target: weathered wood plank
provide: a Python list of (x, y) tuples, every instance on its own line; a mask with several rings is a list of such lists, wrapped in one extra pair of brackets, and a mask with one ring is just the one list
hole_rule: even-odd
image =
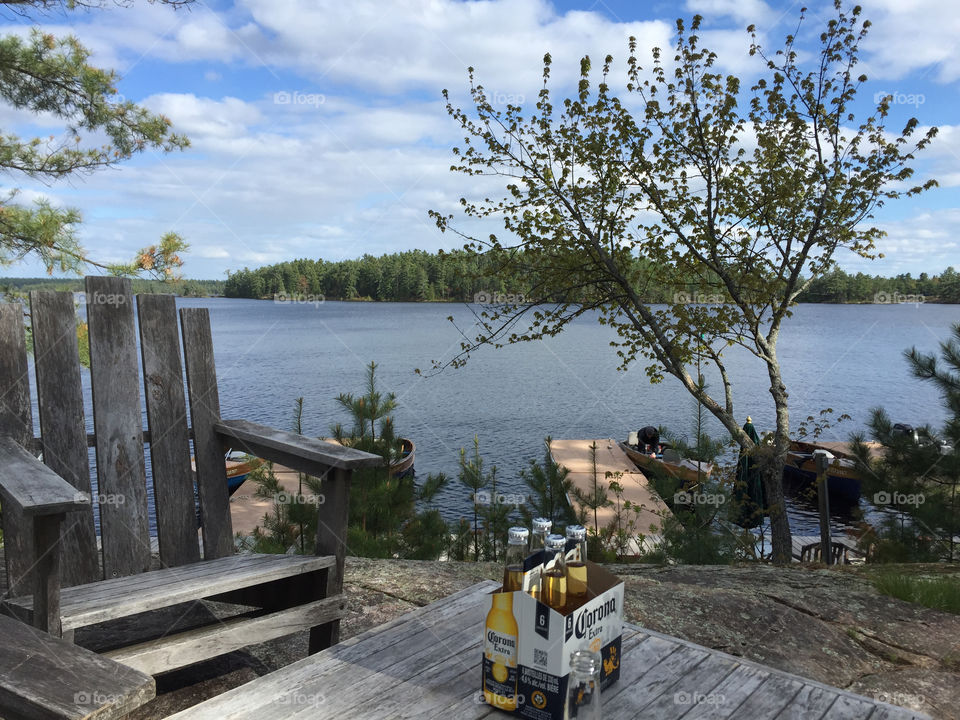
[(776, 716), (777, 720), (820, 720), (839, 695), (839, 690), (832, 691), (805, 683), (788, 706)]
[[(61, 596), (61, 615), (64, 631), (210, 596), (294, 575), (333, 567), (335, 560), (331, 557), (260, 555), (245, 555), (200, 562), (192, 565), (161, 569), (137, 576), (117, 578), (64, 589)], [(7, 601), (8, 605), (23, 609), (32, 607), (32, 597), (21, 597)]]
[(101, 534), (105, 577), (112, 578), (139, 573), (150, 569), (150, 548), (145, 463), (141, 439), (142, 427), (136, 335), (130, 279), (115, 277), (87, 277), (86, 282), (94, 424), (97, 438), (96, 451)]
[(823, 720), (869, 720), (872, 716), (872, 711), (876, 708), (873, 703), (853, 697), (845, 695), (840, 695), (826, 713), (823, 717)]
[[(485, 594), (498, 587), (498, 583), (488, 581), (466, 589), (433, 604), (406, 614), (388, 623), (351, 638), (323, 652), (287, 666), (282, 673), (272, 673), (169, 718), (174, 719), (228, 717), (234, 712), (240, 717), (260, 717), (267, 707), (278, 704), (281, 697), (291, 718), (297, 711), (310, 711), (315, 718), (332, 716), (327, 710), (335, 711), (336, 703), (345, 697), (348, 703), (353, 699), (353, 681), (377, 672), (389, 673), (395, 680), (401, 676), (395, 665), (403, 660), (408, 646), (415, 652), (432, 649), (437, 662), (448, 660), (451, 647), (454, 653), (461, 648), (449, 641), (450, 634), (469, 626), (476, 626), (486, 607)], [(313, 681), (321, 683), (323, 703), (313, 706), (309, 701), (321, 697), (311, 698), (299, 689)], [(333, 717), (344, 717), (343, 711)], [(299, 707), (291, 707), (295, 699)], [(428, 629), (437, 629), (433, 635)]]
[(58, 637), (62, 634), (60, 616), (61, 567), (60, 536), (61, 524), (65, 514), (34, 516), (34, 546), (36, 554), (35, 581), (33, 599), (33, 625), (39, 629)]
[(188, 564), (200, 560), (194, 492), (193, 474), (190, 463), (189, 442), (177, 315), (174, 295), (138, 295), (138, 308), (144, 388), (151, 441), (150, 448), (160, 559), (164, 567)]
[[(686, 715), (698, 703), (711, 703), (718, 702), (722, 699), (715, 693), (715, 689), (737, 669), (738, 663), (711, 654), (701, 662), (677, 678), (672, 685), (664, 685), (656, 698), (642, 707), (644, 714), (664, 720), (675, 720)], [(684, 647), (677, 652), (684, 652)]]
[(52, 718), (105, 720), (121, 717), (155, 697), (155, 686), (153, 678), (7, 617), (0, 616), (0, 634), (4, 639), (4, 648), (0, 655), (0, 717), (48, 720)]
[[(87, 445), (74, 297), (72, 292), (44, 292), (32, 291), (30, 295), (39, 416), (44, 464), (80, 492), (92, 494)], [(94, 524), (92, 506), (68, 514), (62, 526), (61, 566), (63, 586), (88, 583), (102, 578)]]
[(771, 674), (763, 682), (736, 710), (736, 716), (758, 720), (769, 720), (778, 716), (791, 702), (804, 685), (800, 680), (795, 679), (777, 674)]
[[(678, 680), (694, 669), (709, 656), (709, 652), (681, 646), (642, 676), (632, 685), (628, 687), (624, 686), (618, 694), (619, 701), (610, 708), (604, 707), (604, 717), (610, 720), (633, 718), (637, 716), (639, 710), (647, 706), (662, 694), (666, 689), (674, 686)], [(650, 712), (649, 717), (658, 717)], [(625, 658), (623, 664), (628, 663)]]
[[(0, 400), (0, 435), (13, 438), (20, 445), (28, 448), (33, 437), (32, 411), (30, 397), (28, 364), (26, 351), (23, 308), (19, 303), (0, 303)], [(17, 594), (29, 591), (32, 587), (33, 579), (31, 575), (32, 560), (34, 556), (32, 520), (22, 514), (17, 507), (3, 510), (2, 520), (4, 533), (6, 574), (9, 589)]]
[(290, 432), (279, 430), (244, 420), (223, 420), (216, 424), (216, 431), (223, 441), (250, 454), (276, 462), (292, 469), (320, 477), (329, 468), (354, 469), (380, 466), (384, 462), (379, 456)]
[[(326, 475), (322, 483), (323, 503), (318, 505), (318, 521), (315, 550), (315, 555), (333, 555), (336, 560), (335, 570), (328, 573), (326, 596), (338, 595), (342, 592), (346, 553), (346, 539), (349, 514), (349, 494), (352, 471), (338, 468)], [(339, 619), (326, 625), (312, 629), (309, 642), (309, 652), (314, 653), (338, 643), (340, 627)]]
[(327, 598), (254, 618), (243, 617), (221, 621), (209, 626), (180, 633), (137, 645), (106, 653), (106, 657), (145, 673), (155, 675), (254, 644), (286, 636), (345, 615), (343, 596)]
[[(744, 717), (739, 708), (771, 674), (753, 667), (739, 665), (720, 683), (702, 698), (694, 697), (695, 702), (693, 708), (682, 716), (685, 720), (724, 720), (731, 718)], [(757, 715), (750, 715), (752, 720), (757, 720)]]
[[(53, 515), (90, 508), (90, 496), (78, 491), (27, 451), (12, 438), (7, 436), (0, 436), (0, 491), (4, 499), (3, 508), (5, 514), (9, 507), (29, 516)], [(12, 550), (7, 546), (6, 555)]]
[(213, 426), (220, 420), (220, 408), (208, 310), (204, 308), (180, 308), (180, 315), (188, 385), (191, 420), (194, 432), (194, 450), (196, 476), (203, 528), (204, 559), (224, 557), (233, 553), (234, 547), (226, 473), (222, 446)]

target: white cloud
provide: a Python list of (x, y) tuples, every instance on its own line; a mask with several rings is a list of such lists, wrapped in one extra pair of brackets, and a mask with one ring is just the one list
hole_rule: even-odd
[[(875, 0), (866, 7), (865, 15), (874, 23), (864, 47), (868, 54), (863, 69), (868, 75), (882, 79), (901, 79), (913, 71), (924, 70), (923, 74), (941, 82), (952, 82), (960, 78), (960, 16), (955, 3), (938, 0)], [(901, 92), (911, 92), (910, 86), (897, 88)]]

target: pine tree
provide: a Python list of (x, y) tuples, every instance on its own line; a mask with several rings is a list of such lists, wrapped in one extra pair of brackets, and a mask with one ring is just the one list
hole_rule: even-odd
[(877, 559), (895, 561), (960, 560), (956, 539), (960, 529), (960, 322), (952, 327), (951, 337), (940, 344), (939, 358), (912, 348), (904, 353), (914, 377), (934, 384), (941, 394), (948, 417), (940, 435), (928, 425), (917, 429), (915, 435), (896, 428), (884, 408), (874, 408), (868, 425), (871, 438), (882, 446), (881, 452), (873, 454), (866, 444), (863, 432), (852, 435), (853, 451), (862, 470), (863, 483), (875, 504), (890, 506), (896, 515), (884, 522), (875, 555)]

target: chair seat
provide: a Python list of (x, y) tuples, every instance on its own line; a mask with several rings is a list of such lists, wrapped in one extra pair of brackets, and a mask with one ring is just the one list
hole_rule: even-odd
[[(64, 633), (79, 628), (189, 601), (207, 598), (335, 566), (335, 557), (329, 556), (248, 554), (237, 555), (87, 584), (64, 588), (60, 600), (61, 627)], [(29, 618), (32, 611), (32, 596), (22, 596), (4, 601), (5, 610), (23, 619)]]

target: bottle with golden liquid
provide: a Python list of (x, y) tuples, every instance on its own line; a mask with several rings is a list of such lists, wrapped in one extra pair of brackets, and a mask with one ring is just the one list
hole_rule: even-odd
[(564, 612), (567, 596), (567, 581), (565, 551), (566, 540), (563, 535), (552, 534), (547, 536), (546, 543), (546, 553), (541, 580), (540, 601), (561, 613)]
[(518, 662), (518, 625), (513, 613), (513, 592), (500, 592), (492, 594), (492, 606), (486, 618), (484, 641), (483, 674), (483, 691), (486, 702), (492, 706), (505, 711), (515, 710), (517, 706)]
[(566, 611), (570, 612), (581, 606), (588, 600), (586, 559), (587, 555), (586, 538), (587, 534), (585, 527), (578, 525), (571, 525), (566, 528), (566, 546), (567, 550), (566, 563), (567, 585), (567, 602)]
[(509, 592), (523, 590), (525, 562), (528, 554), (528, 541), (529, 531), (523, 527), (511, 527), (508, 532), (508, 544), (506, 550), (506, 558), (503, 581), (503, 592)]
[[(533, 530), (533, 534), (531, 542), (531, 555), (535, 553), (539, 555), (540, 575), (542, 579), (542, 574), (546, 567), (546, 539), (549, 535), (552, 527), (552, 522), (550, 519), (539, 517), (532, 520)], [(536, 578), (529, 588), (529, 592), (535, 597), (540, 598), (540, 580)]]

